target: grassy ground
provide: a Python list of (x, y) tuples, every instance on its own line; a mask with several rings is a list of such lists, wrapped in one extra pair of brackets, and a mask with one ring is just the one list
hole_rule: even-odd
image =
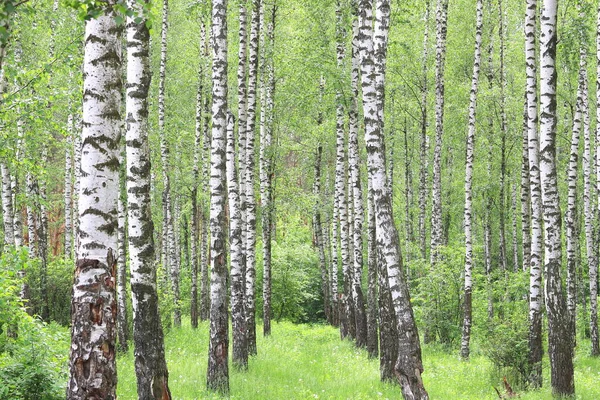
[[(401, 399), (399, 387), (379, 383), (379, 365), (377, 360), (367, 360), (366, 352), (357, 350), (350, 342), (340, 342), (337, 330), (327, 326), (295, 325), (283, 322), (273, 324), (273, 336), (266, 339), (259, 335), (258, 343), (259, 355), (250, 359), (249, 372), (230, 371), (231, 399), (282, 400), (303, 399)], [(434, 347), (425, 347), (423, 356), (425, 365), (424, 381), (431, 398), (444, 400), (459, 399), (498, 399), (493, 386), (500, 387), (501, 382), (492, 382), (490, 376), (491, 364), (484, 356), (475, 354), (469, 363), (460, 362), (456, 355), (444, 352)], [(205, 390), (208, 338), (208, 324), (202, 324), (196, 332), (188, 326), (169, 332), (166, 338), (167, 358), (170, 375), (170, 386), (174, 399), (219, 399)], [(578, 354), (576, 358), (576, 381), (577, 399), (589, 400), (600, 399), (600, 361)], [(118, 359), (119, 384), (118, 389), (119, 399), (137, 399), (132, 352)], [(546, 375), (543, 391), (521, 393), (520, 399), (551, 399)]]

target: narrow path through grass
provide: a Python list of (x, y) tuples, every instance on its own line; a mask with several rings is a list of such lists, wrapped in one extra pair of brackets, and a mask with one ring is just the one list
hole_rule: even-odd
[[(231, 399), (279, 400), (306, 399), (401, 399), (400, 389), (396, 386), (383, 384), (379, 381), (379, 360), (368, 360), (366, 352), (356, 349), (351, 342), (339, 340), (338, 331), (331, 327), (319, 325), (296, 325), (286, 322), (273, 324), (273, 337), (264, 339), (260, 334), (258, 343), (259, 355), (251, 358), (248, 372), (230, 371)], [(432, 400), (471, 400), (497, 399), (489, 377), (490, 363), (486, 358), (475, 354), (469, 363), (460, 362), (456, 355), (445, 353), (433, 347), (424, 347), (425, 372), (424, 379)], [(166, 351), (170, 377), (170, 386), (174, 399), (219, 399), (219, 397), (205, 391), (205, 387), (208, 341), (208, 325), (204, 322), (196, 331), (184, 324), (183, 328), (169, 332), (166, 337)], [(588, 400), (600, 399), (600, 361), (579, 354), (576, 358), (576, 388), (579, 399)], [(133, 359), (133, 352), (118, 359), (119, 384), (118, 388), (119, 400), (137, 399)], [(543, 391), (522, 394), (520, 399), (552, 399), (546, 380)]]

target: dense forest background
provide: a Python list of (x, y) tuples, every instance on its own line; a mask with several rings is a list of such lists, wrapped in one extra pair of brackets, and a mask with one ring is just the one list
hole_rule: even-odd
[[(381, 358), (381, 380), (394, 382), (395, 355), (387, 354), (386, 334), (398, 341), (395, 310), (375, 295), (391, 290), (384, 282), (371, 292), (370, 262), (382, 245), (368, 228), (370, 179), (365, 134), (369, 121), (364, 104), (365, 82), (356, 79), (354, 61), (364, 61), (353, 50), (365, 4), (390, 8), (383, 103), (379, 104), (381, 139), (394, 223), (399, 235), (400, 279), (410, 289), (410, 311), (417, 325), (425, 357), (450, 353), (464, 359), (484, 357), (496, 386), (507, 377), (506, 393), (552, 385), (555, 393), (563, 393), (547, 375), (547, 324), (543, 314), (544, 361), (532, 360), (531, 286), (544, 284), (530, 282), (532, 221), (528, 130), (532, 123), (527, 115), (526, 10), (537, 10), (534, 46), (537, 58), (541, 53), (541, 3), (507, 0), (329, 1), (230, 0), (227, 5), (227, 109), (240, 121), (239, 75), (240, 29), (251, 42), (252, 14), (260, 4), (262, 12), (258, 39), (256, 128), (247, 134), (256, 137), (252, 183), (256, 205), (256, 244), (244, 249), (244, 264), (252, 251), (256, 257), (255, 304), (257, 337), (271, 327), (262, 320), (341, 326), (341, 337), (368, 349), (366, 357)], [(151, 163), (150, 198), (160, 325), (168, 339), (191, 327), (208, 330), (211, 297), (210, 282), (211, 132), (215, 132), (211, 28), (218, 2), (182, 0), (139, 2), (76, 0), (7, 0), (0, 8), (2, 95), (0, 110), (4, 250), (0, 267), (0, 398), (50, 398), (63, 397), (69, 356), (67, 327), (72, 323), (73, 272), (77, 257), (81, 167), (85, 22), (109, 13), (123, 32), (135, 16), (149, 29), (148, 137)], [(570, 340), (578, 369), (586, 359), (587, 372), (576, 372), (575, 386), (598, 371), (597, 287), (600, 131), (594, 110), (600, 110), (596, 94), (596, 10), (590, 1), (562, 1), (557, 10), (555, 136), (557, 189), (561, 213), (557, 225), (562, 245), (557, 293), (568, 303), (564, 317), (575, 335)], [(118, 295), (119, 357), (132, 359), (133, 319), (125, 216), (127, 200), (125, 159), (121, 158)], [(380, 325), (379, 346), (362, 341), (352, 308), (352, 278), (362, 289), (362, 313), (369, 313), (370, 300), (381, 302), (366, 320)], [(362, 211), (357, 211), (348, 138), (354, 111), (358, 120), (357, 170)], [(472, 164), (470, 222), (465, 224), (465, 168)], [(480, 40), (479, 81), (473, 106), (474, 45)], [(125, 115), (127, 40), (122, 36), (123, 67), (122, 116)], [(233, 264), (226, 272), (228, 305), (235, 304)], [(237, 142), (235, 166), (244, 171), (246, 143)], [(465, 346), (465, 298), (473, 304)], [(465, 264), (472, 264), (472, 281), (465, 287)], [(357, 279), (353, 276), (355, 251), (361, 252)], [(124, 158), (126, 122), (122, 117), (121, 153)], [(265, 203), (263, 181), (268, 175), (270, 200)], [(292, 328), (274, 323), (271, 335)], [(254, 339), (254, 354), (269, 343)], [(272, 133), (272, 143), (264, 148), (264, 131)], [(355, 237), (357, 212), (365, 219)], [(467, 227), (472, 241), (471, 256), (465, 243)], [(343, 208), (350, 226), (339, 225)], [(225, 252), (227, 261), (233, 263), (232, 246)], [(233, 320), (234, 365), (237, 329)], [(247, 14), (242, 30), (239, 10)], [(239, 172), (241, 186), (247, 173)], [(227, 223), (234, 213), (228, 208)]]

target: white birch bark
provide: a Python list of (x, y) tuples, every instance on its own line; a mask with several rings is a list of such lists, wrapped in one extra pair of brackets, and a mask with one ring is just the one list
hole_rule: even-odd
[(540, 158), (539, 162), (545, 237), (545, 256), (544, 261), (545, 283), (544, 287), (546, 308), (548, 320), (548, 351), (550, 360), (552, 392), (558, 396), (574, 395), (574, 388), (572, 340), (569, 330), (567, 306), (562, 290), (561, 267), (562, 263), (561, 214), (558, 192), (556, 164), (556, 127), (557, 123), (556, 102), (556, 91), (557, 73), (555, 68), (557, 35), (557, 0), (544, 0), (541, 15), (540, 62)]
[(466, 150), (465, 189), (464, 225), (465, 237), (465, 264), (464, 277), (463, 324), (461, 344), (461, 358), (468, 361), (470, 353), (470, 339), (472, 320), (472, 289), (473, 281), (472, 277), (473, 261), (472, 230), (472, 189), (475, 135), (476, 131), (476, 114), (479, 79), (481, 59), (481, 49), (483, 22), (483, 0), (478, 0), (476, 6), (476, 21), (475, 44), (472, 79), (471, 83)]
[(436, 132), (433, 165), (433, 181), (432, 192), (433, 206), (432, 208), (431, 245), (430, 261), (433, 266), (438, 259), (437, 247), (442, 244), (443, 232), (442, 220), (441, 179), (441, 163), (442, 141), (444, 130), (443, 122), (444, 116), (444, 97), (445, 85), (444, 78), (446, 50), (447, 16), (448, 0), (438, 0), (436, 12), (436, 51), (435, 74), (436, 97), (435, 108), (435, 128)]
[(419, 184), (419, 223), (419, 243), (421, 258), (426, 259), (426, 223), (425, 223), (427, 203), (428, 159), (428, 137), (427, 133), (428, 121), (428, 69), (429, 33), (430, 0), (426, 0), (426, 7), (424, 19), (424, 30), (423, 45), (422, 68), (421, 99), (421, 118), (420, 141), (420, 148), (419, 157), (420, 161)]
[[(392, 216), (390, 195), (387, 190), (387, 179), (385, 171), (385, 156), (380, 117), (384, 112), (377, 109), (378, 103), (377, 88), (383, 88), (383, 85), (376, 85), (377, 80), (373, 75), (375, 62), (382, 62), (386, 55), (387, 43), (386, 38), (389, 27), (390, 5), (389, 0), (380, 0), (376, 2), (376, 21), (373, 38), (370, 34), (368, 10), (372, 8), (372, 3), (368, 0), (361, 0), (359, 4), (360, 32), (361, 75), (363, 92), (363, 102), (368, 168), (373, 187), (377, 229), (377, 240), (388, 275), (388, 280), (397, 321), (398, 337), (398, 358), (396, 362), (395, 370), (403, 395), (407, 399), (429, 399), (421, 378), (423, 368), (418, 333), (410, 303), (408, 289), (402, 275), (402, 262), (398, 232), (395, 226)], [(383, 76), (379, 81), (384, 82)], [(384, 93), (379, 93), (380, 98)]]
[(145, 18), (135, 22), (141, 15), (140, 5), (134, 0), (129, 0), (128, 5), (136, 10), (136, 14), (127, 18), (127, 88), (126, 101), (127, 127), (126, 138), (128, 234), (130, 261), (134, 331), (135, 361), (138, 395), (139, 399), (170, 399), (171, 395), (168, 384), (168, 373), (166, 364), (162, 326), (158, 308), (157, 275), (154, 257), (153, 225), (151, 211), (150, 187), (151, 183), (151, 166), (148, 136), (148, 99), (151, 77), (149, 50), (150, 35)]
[(64, 212), (65, 218), (64, 241), (64, 252), (65, 258), (72, 258), (72, 238), (73, 234), (72, 229), (72, 206), (73, 198), (72, 194), (73, 186), (73, 131), (74, 123), (72, 114), (69, 114), (67, 124), (67, 136), (65, 142), (65, 168), (64, 191)]
[[(335, 176), (335, 190), (334, 194), (338, 219), (334, 224), (339, 224), (339, 242), (338, 242), (343, 278), (343, 295), (344, 303), (339, 305), (340, 331), (342, 339), (352, 335), (349, 323), (351, 310), (350, 306), (352, 302), (351, 285), (350, 261), (348, 235), (349, 231), (348, 220), (347, 183), (347, 165), (346, 152), (345, 109), (342, 88), (338, 85), (336, 92), (336, 153)], [(342, 10), (340, 1), (336, 2), (336, 53), (338, 74), (343, 78), (344, 72), (345, 46), (345, 39), (346, 33), (343, 24)]]
[(247, 112), (245, 168), (246, 168), (245, 182), (246, 240), (245, 246), (246, 262), (246, 315), (248, 330), (248, 347), (250, 356), (257, 354), (256, 341), (255, 301), (256, 261), (255, 253), (256, 243), (256, 203), (254, 186), (255, 176), (255, 148), (254, 150), (256, 117), (259, 50), (259, 33), (262, 28), (261, 11), (262, 7), (261, 0), (254, 0), (251, 21), (251, 26), (249, 44), (248, 73)]
[(263, 332), (265, 336), (271, 335), (271, 316), (272, 312), (271, 299), (272, 295), (271, 262), (271, 243), (273, 219), (273, 189), (272, 182), (274, 163), (273, 130), (275, 75), (273, 58), (274, 54), (274, 34), (276, 14), (276, 4), (271, 7), (271, 16), (264, 34), (263, 47), (263, 63), (261, 97), (260, 143), (259, 160), (260, 191), (262, 224), (263, 260)]
[(584, 85), (582, 92), (582, 101), (581, 105), (583, 112), (584, 149), (582, 167), (583, 171), (584, 191), (583, 195), (584, 209), (585, 243), (588, 267), (590, 298), (590, 325), (591, 347), (591, 354), (598, 357), (600, 350), (598, 342), (597, 301), (598, 292), (596, 283), (598, 278), (598, 257), (595, 247), (596, 245), (594, 232), (596, 220), (594, 198), (596, 195), (593, 179), (593, 175), (594, 163), (592, 149), (592, 140), (589, 123), (589, 106), (587, 82), (587, 70), (582, 68), (579, 73), (585, 76), (579, 76)]
[[(350, 221), (353, 253), (351, 266), (352, 270), (352, 295), (354, 311), (354, 320), (356, 335), (356, 347), (367, 347), (367, 321), (362, 287), (363, 259), (363, 241), (362, 237), (364, 220), (364, 215), (360, 168), (359, 145), (358, 141), (359, 127), (358, 114), (360, 57), (359, 53), (358, 22), (358, 15), (355, 14), (353, 22), (351, 87), (352, 98), (350, 102), (349, 117), (348, 155), (349, 181), (349, 196), (352, 203), (352, 217)], [(356, 1), (353, 8), (354, 14), (358, 12)]]
[(246, 370), (248, 365), (247, 329), (244, 310), (244, 290), (245, 286), (242, 273), (243, 253), (241, 232), (242, 224), (238, 180), (238, 172), (236, 167), (235, 146), (235, 122), (232, 114), (228, 113), (227, 122), (227, 135), (226, 164), (229, 216), (229, 242), (231, 259), (230, 263), (231, 275), (231, 303), (233, 342), (233, 365), (240, 370)]
[[(117, 327), (118, 351), (125, 354), (128, 350), (129, 333), (127, 313), (127, 284), (126, 261), (126, 237), (125, 230), (127, 229), (126, 224), (126, 200), (123, 200), (122, 189), (126, 184), (126, 179), (123, 168), (119, 170), (120, 180), (117, 211), (117, 219), (118, 223), (117, 234), (117, 270), (116, 274), (117, 294), (117, 305), (118, 309), (117, 316)], [(124, 162), (123, 154), (125, 150), (125, 143), (121, 141), (119, 148), (119, 163), (122, 167)], [(65, 239), (69, 236), (65, 235)]]
[(227, 0), (214, 0), (212, 4), (212, 54), (213, 58), (212, 73), (212, 119), (210, 184), (211, 204), (210, 210), (211, 272), (210, 336), (207, 375), (207, 386), (209, 390), (225, 394), (229, 392), (228, 352), (229, 345), (228, 332), (227, 278), (226, 227), (225, 205), (226, 201), (226, 137), (227, 89)]
[(577, 225), (578, 217), (577, 204), (578, 190), (577, 186), (579, 161), (579, 145), (581, 133), (583, 126), (584, 112), (588, 115), (588, 131), (589, 129), (589, 112), (584, 111), (584, 102), (587, 108), (587, 56), (585, 47), (582, 46), (580, 50), (579, 78), (577, 94), (575, 114), (573, 120), (571, 143), (567, 173), (567, 183), (568, 187), (567, 202), (567, 210), (565, 214), (566, 236), (567, 266), (567, 308), (569, 316), (569, 321), (574, 347), (575, 343), (576, 288), (577, 250), (579, 244), (578, 229)]
[(7, 247), (14, 246), (15, 240), (14, 236), (12, 196), (10, 171), (7, 163), (3, 160), (0, 164), (2, 179), (2, 199), (3, 213), (5, 248)]
[(107, 7), (104, 15), (86, 22), (84, 62), (84, 80), (81, 185), (79, 196), (79, 226), (77, 259), (73, 289), (72, 305), (71, 344), (67, 390), (67, 399), (84, 399), (94, 396), (100, 398), (116, 398), (115, 321), (116, 317), (115, 280), (117, 240), (117, 202), (119, 182), (118, 140), (121, 133), (120, 109), (121, 97), (121, 35), (115, 21), (112, 1)]
[[(595, 273), (596, 279), (590, 273), (590, 288), (594, 285), (595, 290), (591, 293), (590, 303), (591, 315), (590, 323), (593, 355), (597, 356), (600, 355), (600, 350), (597, 317), (597, 286), (597, 271), (598, 259), (596, 259), (596, 266), (595, 271), (589, 271)], [(596, 120), (597, 122), (595, 136), (596, 144), (596, 158), (595, 163), (597, 199), (597, 210), (600, 210), (600, 125), (597, 121), (600, 121), (600, 107), (596, 106)], [(597, 105), (600, 98), (600, 4), (598, 7), (597, 21), (596, 44), (596, 94)], [(596, 295), (592, 297), (594, 292)]]
[(531, 257), (529, 261), (530, 280), (529, 289), (529, 363), (530, 373), (529, 382), (532, 387), (542, 387), (542, 358), (543, 354), (542, 345), (542, 295), (541, 290), (542, 284), (543, 230), (541, 188), (539, 161), (537, 80), (536, 30), (537, 0), (528, 0), (526, 7), (525, 28), (526, 87), (528, 136), (528, 156), (529, 160), (531, 203), (532, 208), (531, 231)]

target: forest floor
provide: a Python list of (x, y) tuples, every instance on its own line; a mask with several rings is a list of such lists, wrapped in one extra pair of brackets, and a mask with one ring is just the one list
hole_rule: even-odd
[[(400, 389), (396, 386), (380, 383), (379, 378), (379, 360), (369, 360), (366, 351), (356, 349), (350, 341), (339, 341), (339, 333), (335, 328), (321, 325), (297, 325), (287, 322), (273, 323), (271, 338), (263, 338), (258, 325), (258, 355), (250, 358), (248, 372), (230, 371), (230, 399), (282, 400), (303, 399), (401, 399)], [(458, 352), (450, 353), (437, 346), (424, 346), (423, 353), (425, 372), (423, 376), (425, 385), (432, 400), (498, 399), (494, 386), (502, 390), (501, 376), (494, 372), (491, 362), (477, 350), (475, 344), (470, 362), (464, 363), (458, 359)], [(166, 352), (169, 371), (169, 384), (174, 399), (220, 399), (205, 391), (205, 387), (208, 347), (208, 323), (202, 323), (197, 330), (192, 330), (187, 321), (181, 329), (172, 329), (166, 336)], [(584, 342), (580, 346), (575, 360), (576, 368), (575, 380), (577, 399), (588, 400), (600, 399), (600, 359), (592, 359), (586, 355), (589, 344)], [(131, 351), (118, 359), (118, 372), (119, 376), (118, 397), (122, 400), (137, 399), (133, 355)], [(519, 392), (519, 399), (552, 399), (549, 388), (547, 358), (544, 367), (544, 390), (529, 392)]]

